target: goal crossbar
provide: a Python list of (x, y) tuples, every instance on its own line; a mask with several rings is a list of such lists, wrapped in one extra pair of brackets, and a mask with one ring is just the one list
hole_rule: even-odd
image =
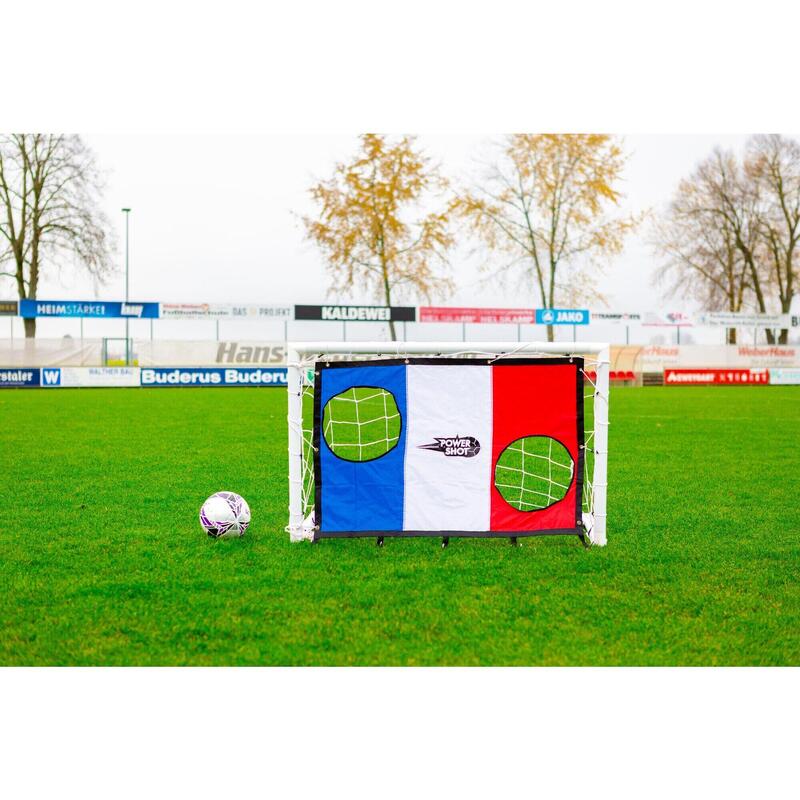
[(289, 523), (287, 527), (292, 542), (311, 538), (303, 506), (303, 466), (304, 460), (303, 399), (304, 375), (319, 357), (352, 355), (357, 357), (371, 355), (377, 358), (402, 358), (406, 356), (472, 356), (497, 360), (551, 355), (591, 357), (591, 376), (587, 368), (583, 379), (593, 401), (593, 432), (586, 442), (586, 448), (591, 450), (594, 456), (591, 480), (592, 505), (590, 514), (584, 514), (589, 540), (596, 545), (606, 545), (608, 423), (610, 349), (608, 343), (594, 342), (517, 342), (501, 341), (455, 342), (451, 341), (375, 342), (314, 341), (310, 342), (289, 342), (287, 348), (287, 366), (289, 443)]

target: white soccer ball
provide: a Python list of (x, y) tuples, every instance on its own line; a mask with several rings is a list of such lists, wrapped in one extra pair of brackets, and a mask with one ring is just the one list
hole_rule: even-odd
[(244, 498), (234, 492), (222, 491), (212, 495), (202, 505), (199, 515), (200, 524), (210, 537), (217, 538), (228, 536), (240, 536), (244, 534), (250, 522), (251, 516), (250, 508)]

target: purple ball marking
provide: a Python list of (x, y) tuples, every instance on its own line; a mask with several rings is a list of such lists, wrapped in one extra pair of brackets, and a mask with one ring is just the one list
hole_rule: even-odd
[(246, 531), (249, 526), (249, 521), (245, 522), (239, 519), (243, 510), (244, 502), (242, 497), (232, 492), (225, 491), (216, 493), (210, 497), (219, 497), (226, 501), (236, 519), (235, 521), (216, 522), (209, 519), (205, 513), (205, 502), (200, 511), (200, 522), (204, 529), (211, 535), (216, 538), (225, 534), (232, 529), (236, 529), (241, 535)]

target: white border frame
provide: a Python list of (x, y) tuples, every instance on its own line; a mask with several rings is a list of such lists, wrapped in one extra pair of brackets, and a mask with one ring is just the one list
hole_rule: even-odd
[(594, 427), (594, 444), (595, 456), (593, 476), (594, 516), (589, 533), (589, 538), (593, 545), (604, 546), (607, 541), (606, 529), (609, 380), (610, 348), (608, 343), (588, 342), (572, 343), (550, 342), (455, 342), (451, 341), (393, 342), (289, 342), (287, 349), (288, 425), (289, 431), (289, 523), (287, 527), (292, 542), (310, 540), (313, 532), (304, 525), (302, 509), (302, 362), (308, 356), (318, 354), (344, 354), (384, 356), (482, 354), (513, 357), (529, 354), (597, 355), (597, 374), (595, 388)]

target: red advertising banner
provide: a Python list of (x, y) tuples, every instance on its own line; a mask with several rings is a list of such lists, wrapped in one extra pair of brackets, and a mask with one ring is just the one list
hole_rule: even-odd
[(432, 307), (422, 307), (418, 308), (418, 322), (488, 323), (510, 323), (535, 324), (535, 309), (529, 308), (519, 308), (515, 309), (505, 308)]
[(765, 369), (664, 369), (664, 385), (738, 385), (769, 384), (769, 370)]

